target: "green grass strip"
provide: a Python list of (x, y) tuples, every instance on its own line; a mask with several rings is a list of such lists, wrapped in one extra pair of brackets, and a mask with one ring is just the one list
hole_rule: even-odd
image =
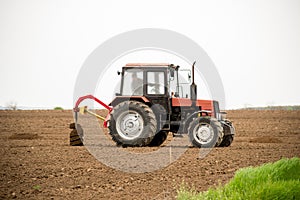
[(197, 193), (183, 186), (179, 189), (177, 197), (178, 200), (219, 199), (232, 200), (259, 199), (263, 200), (268, 199), (282, 200), (291, 199), (300, 199), (300, 159), (295, 157), (294, 158), (288, 159), (284, 158), (274, 163), (268, 163), (258, 167), (251, 167), (243, 168), (237, 171), (233, 179), (224, 186), (221, 186), (215, 189), (210, 189), (205, 192)]

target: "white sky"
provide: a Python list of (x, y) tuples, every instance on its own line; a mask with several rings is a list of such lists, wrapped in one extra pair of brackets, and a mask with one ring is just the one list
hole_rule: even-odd
[[(300, 82), (300, 1), (296, 0), (234, 1), (158, 1), (154, 0), (150, 1), (129, 0), (125, 1), (55, 1), (35, 0), (20, 1), (12, 0), (0, 0), (0, 106), (4, 106), (11, 101), (16, 101), (18, 106), (39, 107), (50, 107), (61, 106), (65, 108), (72, 108), (74, 84), (81, 66), (90, 53), (104, 41), (120, 33), (140, 28), (160, 28), (172, 30), (185, 35), (199, 44), (208, 54), (215, 64), (223, 81), (226, 97), (226, 109), (235, 108), (247, 105), (257, 106), (276, 105), (291, 105), (300, 104), (299, 86)], [(104, 99), (111, 99), (110, 94), (102, 94)]]

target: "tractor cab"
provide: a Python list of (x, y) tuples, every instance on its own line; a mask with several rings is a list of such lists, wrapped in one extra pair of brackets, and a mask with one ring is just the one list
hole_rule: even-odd
[(117, 104), (121, 98), (127, 98), (136, 100), (141, 99), (143, 102), (145, 98), (152, 104), (159, 104), (162, 106), (169, 112), (171, 107), (170, 102), (170, 98), (190, 98), (190, 93), (189, 86), (191, 78), (191, 70), (183, 70), (179, 72), (179, 67), (172, 64), (162, 63), (129, 63), (124, 66), (119, 74), (122, 75), (121, 81), (120, 92), (116, 94), (116, 99), (110, 104), (113, 106)]
[(188, 76), (184, 77), (179, 75), (179, 67), (172, 64), (160, 63), (130, 63), (123, 67), (122, 72), (122, 81), (120, 91), (120, 93), (117, 93), (117, 96), (147, 96), (151, 97), (156, 96), (172, 97), (172, 93), (174, 97), (182, 97), (189, 98), (189, 90), (187, 86), (190, 82), (191, 76), (190, 70), (184, 70), (180, 73), (184, 73)]
[[(172, 64), (162, 63), (129, 63), (124, 66), (120, 74), (122, 75), (121, 82), (120, 93), (116, 93), (116, 97), (110, 105), (114, 106), (126, 100), (132, 100), (141, 102), (147, 104), (154, 112), (156, 117), (159, 121), (158, 128), (161, 130), (170, 130), (171, 124), (171, 117), (173, 121), (175, 115), (176, 121), (180, 121), (183, 116), (181, 113), (182, 109), (175, 108), (173, 104), (180, 106), (178, 100), (183, 99), (187, 99), (189, 102), (190, 94), (189, 86), (191, 78), (191, 70), (184, 70), (179, 72), (180, 67)], [(184, 73), (185, 77), (182, 76)]]
[(119, 96), (165, 96), (169, 96), (167, 86), (168, 88), (168, 77), (167, 77), (169, 69), (169, 64), (154, 64), (136, 63), (131, 63), (123, 67), (122, 72), (122, 78), (120, 92)]

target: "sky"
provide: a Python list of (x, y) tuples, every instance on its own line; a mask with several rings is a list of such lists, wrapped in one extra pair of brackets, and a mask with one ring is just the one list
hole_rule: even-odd
[[(225, 91), (226, 99), (226, 109), (254, 106), (285, 105), (300, 105), (299, 89), (300, 83), (300, 0), (269, 0), (261, 1), (257, 0), (249, 1), (241, 0), (209, 1), (193, 0), (181, 1), (159, 0), (145, 1), (132, 0), (124, 1), (87, 1), (29, 0), (25, 1), (17, 0), (0, 0), (0, 106), (5, 106), (11, 102), (16, 102), (19, 107), (52, 108), (58, 106), (65, 108), (72, 108), (75, 82), (81, 67), (89, 55), (101, 44), (114, 36), (124, 32), (142, 28), (156, 28), (172, 30), (188, 37), (202, 47), (214, 63), (221, 77)], [(114, 88), (106, 91), (97, 91), (97, 95), (107, 103), (112, 97)], [(162, 61), (172, 63), (178, 59), (164, 56)], [(108, 72), (108, 78), (115, 80), (119, 78), (116, 73)], [(126, 62), (130, 59), (134, 59), (136, 55), (130, 55), (127, 59), (116, 61), (122, 66), (122, 61)], [(205, 83), (200, 79), (200, 87)]]

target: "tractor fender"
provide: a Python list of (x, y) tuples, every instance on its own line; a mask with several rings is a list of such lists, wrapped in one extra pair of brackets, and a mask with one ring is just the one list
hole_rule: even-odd
[(195, 112), (189, 115), (185, 120), (183, 124), (183, 127), (182, 127), (180, 132), (185, 133), (187, 133), (189, 125), (193, 120), (194, 119), (201, 116), (209, 116), (209, 113), (211, 113), (211, 111), (204, 110), (200, 110), (200, 111)]
[(235, 134), (235, 129), (231, 121), (230, 121), (226, 119), (227, 120), (222, 121), (224, 120), (220, 121), (224, 131), (224, 135), (227, 136), (225, 135), (230, 135), (234, 136)]

